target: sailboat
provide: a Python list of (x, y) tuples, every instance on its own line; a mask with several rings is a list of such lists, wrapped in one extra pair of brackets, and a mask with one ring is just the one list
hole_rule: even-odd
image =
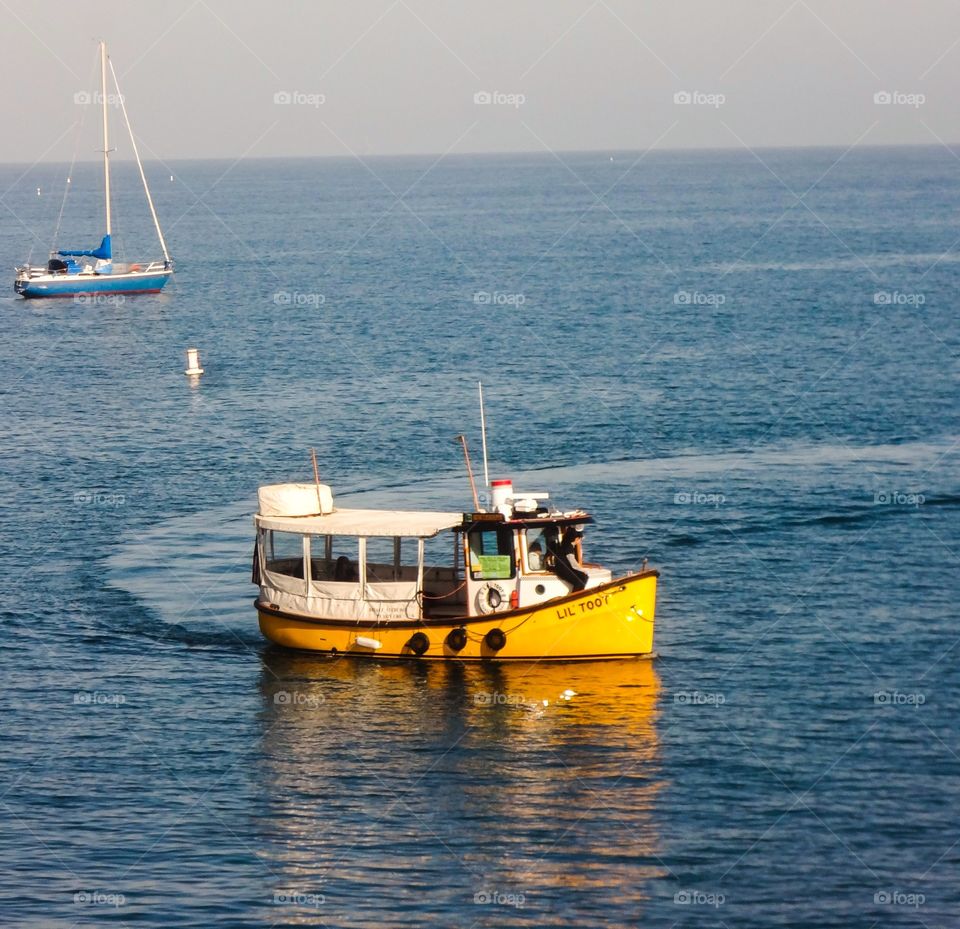
[[(105, 211), (105, 233), (98, 247), (91, 249), (61, 249), (52, 251), (46, 265), (39, 266), (27, 264), (16, 268), (15, 291), (26, 298), (53, 297), (75, 297), (79, 295), (155, 293), (161, 290), (173, 274), (173, 262), (168, 251), (158, 219), (112, 62), (107, 54), (105, 42), (99, 42), (101, 88), (104, 191)], [(109, 130), (107, 84), (108, 66), (117, 92), (116, 98), (122, 111), (164, 259), (140, 263), (117, 262), (113, 260)]]

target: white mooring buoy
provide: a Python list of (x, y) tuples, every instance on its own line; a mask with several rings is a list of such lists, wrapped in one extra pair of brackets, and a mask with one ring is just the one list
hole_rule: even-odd
[(184, 374), (188, 376), (195, 377), (202, 375), (204, 371), (200, 364), (199, 352), (197, 348), (187, 348), (187, 367)]

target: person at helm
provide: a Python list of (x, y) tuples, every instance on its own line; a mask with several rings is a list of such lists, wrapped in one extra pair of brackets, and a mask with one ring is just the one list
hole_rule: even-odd
[(582, 567), (578, 557), (577, 543), (582, 536), (582, 532), (577, 526), (570, 526), (566, 530), (556, 549), (553, 553), (553, 567), (557, 576), (571, 585), (573, 591), (578, 591), (585, 588), (589, 576), (579, 568)]

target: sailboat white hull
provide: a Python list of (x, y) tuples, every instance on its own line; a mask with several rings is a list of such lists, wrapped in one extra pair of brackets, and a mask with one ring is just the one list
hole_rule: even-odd
[(38, 274), (18, 276), (15, 282), (15, 291), (26, 298), (74, 297), (83, 295), (157, 293), (163, 288), (173, 273), (172, 267), (158, 270), (146, 270), (115, 274), (70, 274), (42, 272)]

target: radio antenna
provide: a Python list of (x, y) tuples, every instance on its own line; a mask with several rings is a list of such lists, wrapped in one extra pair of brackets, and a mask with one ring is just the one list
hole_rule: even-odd
[(489, 480), (486, 430), (484, 408), (482, 382), (478, 381), (479, 400), (481, 421), (482, 443), (485, 487), (489, 488), (490, 484)]
[(475, 507), (475, 511), (479, 512), (480, 508), (479, 498), (474, 479), (465, 435), (461, 434), (455, 437), (455, 441), (459, 441), (462, 445), (468, 474), (469, 478)]

